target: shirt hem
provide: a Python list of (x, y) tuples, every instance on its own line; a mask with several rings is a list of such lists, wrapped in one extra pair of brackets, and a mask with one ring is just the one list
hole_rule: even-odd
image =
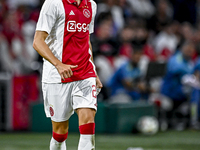
[(94, 75), (93, 76), (89, 76), (84, 78), (79, 78), (73, 79), (73, 80), (69, 78), (64, 81), (59, 80), (61, 81), (40, 81), (43, 83), (47, 83), (51, 84), (58, 83), (70, 83), (71, 82), (83, 80), (94, 77), (95, 78), (98, 76)]

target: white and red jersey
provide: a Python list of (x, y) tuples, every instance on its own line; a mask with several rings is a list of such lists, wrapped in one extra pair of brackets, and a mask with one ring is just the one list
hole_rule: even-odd
[(45, 41), (53, 53), (59, 60), (65, 64), (72, 65), (78, 65), (78, 68), (72, 69), (73, 73), (73, 76), (62, 81), (60, 76), (56, 68), (48, 61), (44, 59), (43, 69), (42, 82), (49, 83), (53, 83), (70, 82), (74, 81), (81, 80), (91, 77), (96, 77), (95, 67), (91, 60), (91, 52), (89, 46), (89, 34), (93, 33), (94, 27), (94, 20), (96, 13), (96, 3), (92, 0), (82, 0), (80, 6), (77, 5), (75, 0), (45, 0), (40, 13), (39, 19), (37, 24), (36, 31), (46, 31), (49, 35)]

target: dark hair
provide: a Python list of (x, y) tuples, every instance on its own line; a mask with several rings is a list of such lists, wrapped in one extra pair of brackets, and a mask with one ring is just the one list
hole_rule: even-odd
[(140, 44), (133, 44), (132, 42), (133, 51), (136, 52), (143, 52), (143, 49), (144, 45)]
[(190, 45), (195, 45), (193, 41), (186, 41), (181, 45), (181, 49), (183, 49), (183, 47)]
[(101, 24), (103, 22), (107, 20), (111, 20), (112, 19), (112, 15), (110, 11), (106, 12), (104, 12), (100, 13), (96, 21), (98, 23), (96, 24)]

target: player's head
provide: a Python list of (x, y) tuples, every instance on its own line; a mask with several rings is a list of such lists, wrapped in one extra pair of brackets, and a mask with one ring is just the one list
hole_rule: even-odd
[(193, 42), (192, 41), (189, 41), (185, 42), (182, 46), (182, 53), (184, 58), (188, 60), (191, 59), (192, 59), (193, 55), (194, 57), (195, 50), (195, 46)]

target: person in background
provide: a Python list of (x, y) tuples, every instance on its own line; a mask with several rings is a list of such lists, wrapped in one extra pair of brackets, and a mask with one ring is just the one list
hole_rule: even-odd
[(168, 118), (172, 118), (174, 111), (180, 108), (183, 103), (188, 101), (189, 97), (189, 91), (187, 87), (182, 84), (182, 79), (185, 75), (192, 74), (193, 69), (194, 65), (192, 61), (192, 57), (193, 57), (195, 51), (195, 47), (193, 43), (194, 42), (188, 41), (190, 42), (185, 42), (182, 46), (181, 51), (178, 52), (170, 58), (167, 65), (167, 69), (166, 74), (163, 80), (163, 83), (161, 87), (161, 94), (162, 94), (172, 99), (173, 105), (173, 112), (170, 112), (169, 111)]
[(9, 9), (7, 4), (6, 1), (2, 0), (0, 0), (0, 30), (1, 32), (2, 28), (3, 21)]
[(135, 15), (142, 18), (150, 18), (153, 14), (154, 16), (155, 11), (155, 7), (154, 6), (150, 0), (127, 0), (127, 1), (131, 7), (134, 13), (134, 15)]
[(156, 34), (157, 34), (162, 31), (163, 31), (165, 26), (170, 22), (171, 22), (172, 18), (172, 10), (170, 4), (167, 0), (158, 0), (160, 1), (156, 2), (156, 7), (157, 9), (155, 14), (149, 19), (147, 21), (148, 28), (154, 32)]
[[(104, 85), (108, 82), (108, 80), (112, 75), (116, 67), (120, 60), (117, 56), (119, 44), (116, 40), (116, 39), (112, 37), (113, 33), (113, 27), (112, 29), (113, 24), (112, 20), (112, 16), (110, 12), (106, 12), (108, 13), (101, 13), (97, 19), (98, 25), (95, 29), (95, 34), (91, 35), (91, 42), (93, 46), (94, 61), (95, 63), (97, 72), (101, 81)], [(98, 99), (99, 101), (108, 99), (108, 95), (107, 91), (106, 86), (104, 86), (102, 89)]]
[(134, 51), (132, 51), (131, 57), (129, 61), (121, 66), (114, 74), (108, 83), (108, 86), (111, 90), (111, 97), (112, 95), (111, 101), (114, 102), (118, 102), (123, 103), (130, 102), (134, 100), (139, 100), (145, 97), (147, 93), (149, 93), (150, 90), (148, 86), (141, 80), (142, 78), (142, 72), (139, 66), (139, 63), (142, 57), (143, 53), (142, 48), (144, 47), (140, 46), (134, 46)]
[(97, 7), (97, 17), (102, 13), (108, 12), (112, 12), (111, 13), (113, 20), (114, 26), (113, 28), (115, 29), (115, 33), (118, 33), (124, 26), (125, 22), (123, 14), (123, 11), (121, 7), (119, 6), (118, 5), (118, 1), (114, 0), (102, 0), (102, 3), (99, 3)]
[(194, 66), (191, 59), (194, 54), (195, 50), (194, 44), (191, 42), (186, 42), (182, 47), (181, 51), (179, 52), (178, 52), (170, 58), (168, 63), (166, 76), (164, 77), (163, 84), (161, 90), (162, 93), (170, 98), (175, 101), (180, 102), (187, 100), (187, 96), (184, 90), (183, 91), (183, 86), (181, 83), (181, 79), (184, 75), (189, 74), (191, 74)]
[[(200, 129), (199, 116), (200, 110), (199, 112), (200, 104), (200, 84), (199, 86), (193, 87), (191, 95), (191, 102), (190, 107), (191, 105), (190, 112), (191, 110), (190, 115), (190, 126), (195, 129)], [(200, 58), (199, 56), (195, 64), (194, 71), (195, 72), (193, 72), (195, 76), (198, 83), (200, 83)]]
[(121, 31), (119, 35), (119, 39), (118, 39), (120, 43), (119, 54), (126, 57), (127, 58), (131, 57), (131, 54), (133, 50), (132, 43), (132, 42), (136, 35), (136, 29), (131, 26), (125, 26)]
[(130, 7), (130, 3), (126, 0), (117, 0), (119, 1), (119, 5), (121, 8), (123, 12), (123, 16), (125, 21), (125, 25), (126, 25), (129, 19), (132, 18), (133, 14), (133, 10), (131, 6)]
[(157, 58), (159, 61), (168, 60), (170, 56), (174, 54), (177, 48), (179, 41), (179, 40), (175, 33), (174, 32), (173, 27), (173, 23), (169, 23), (163, 28), (163, 32), (162, 30), (159, 34), (158, 33), (154, 40), (154, 45), (156, 53), (158, 56), (158, 58)]
[(95, 59), (94, 59), (97, 69), (97, 71), (102, 82), (102, 83), (106, 83), (108, 79), (112, 75), (114, 68), (113, 70), (112, 62), (112, 58), (115, 53), (117, 53), (117, 49), (116, 45), (117, 45), (116, 41), (112, 38), (111, 39), (112, 31), (112, 20), (109, 18), (103, 18), (105, 19), (101, 20), (98, 26), (95, 31), (95, 35), (91, 35), (91, 42), (94, 48), (93, 48)]
[(43, 3), (43, 0), (7, 0), (7, 2), (12, 9), (16, 9), (17, 7), (21, 5), (25, 5), (33, 7), (37, 7), (35, 6), (40, 5), (38, 4), (42, 1)]

